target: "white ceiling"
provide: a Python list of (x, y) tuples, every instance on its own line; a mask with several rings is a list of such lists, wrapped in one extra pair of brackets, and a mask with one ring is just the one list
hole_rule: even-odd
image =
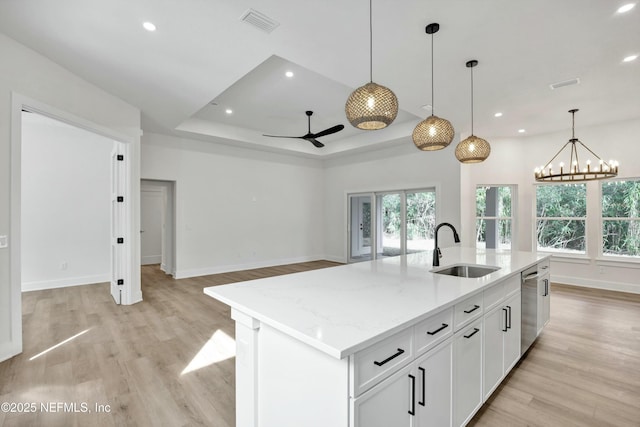
[[(344, 116), (344, 104), (351, 90), (369, 81), (368, 0), (256, 0), (66, 0), (62, 3), (45, 0), (4, 0), (0, 2), (0, 31), (142, 110), (144, 131), (168, 133), (264, 150), (284, 151), (311, 157), (328, 157), (390, 144), (410, 144), (412, 129), (431, 112), (421, 107), (431, 103), (430, 38), (423, 30), (428, 23), (439, 22), (440, 30), (435, 36), (435, 114), (451, 121), (459, 137), (470, 134), (470, 74), (464, 62), (475, 58), (475, 134), (484, 138), (519, 137), (518, 129), (525, 128), (528, 135), (570, 130), (569, 108), (579, 108), (576, 128), (621, 120), (640, 118), (640, 59), (624, 64), (622, 58), (640, 52), (640, 4), (626, 14), (615, 13), (619, 6), (636, 0), (401, 0), (373, 0), (373, 80), (395, 91), (402, 111), (391, 126), (381, 131), (361, 131), (351, 127)], [(342, 122), (344, 131), (319, 139), (327, 145), (320, 150), (303, 140), (266, 138), (261, 134), (302, 135), (308, 131), (305, 110), (313, 110), (312, 133)], [(281, 24), (269, 34), (239, 20), (250, 7)], [(577, 77), (581, 84), (551, 91), (549, 84)], [(142, 28), (143, 21), (152, 21), (158, 28), (152, 34)], [(283, 76), (288, 69), (295, 73), (293, 79)], [(230, 116), (223, 110), (234, 109)]]

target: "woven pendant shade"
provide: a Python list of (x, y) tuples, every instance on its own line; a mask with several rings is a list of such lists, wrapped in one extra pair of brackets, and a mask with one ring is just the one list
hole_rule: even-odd
[(456, 158), (462, 163), (478, 163), (486, 160), (489, 156), (491, 151), (490, 144), (485, 140), (474, 135), (471, 135), (457, 145), (455, 152)]
[(348, 121), (355, 127), (365, 130), (376, 130), (384, 128), (394, 121), (398, 112), (398, 100), (394, 93), (386, 87), (370, 82), (352, 92), (345, 105), (345, 111)]
[(417, 148), (423, 151), (431, 151), (443, 149), (449, 145), (452, 141), (455, 133), (452, 125), (448, 120), (431, 115), (417, 125), (414, 129), (412, 136), (413, 141)]

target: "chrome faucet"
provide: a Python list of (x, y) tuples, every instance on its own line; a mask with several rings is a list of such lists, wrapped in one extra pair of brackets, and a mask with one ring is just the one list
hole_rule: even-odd
[(439, 260), (442, 256), (440, 249), (438, 246), (438, 233), (439, 229), (443, 226), (448, 226), (453, 232), (454, 239), (455, 243), (460, 243), (459, 236), (454, 226), (449, 223), (444, 222), (436, 226), (435, 231), (435, 248), (433, 252), (433, 261), (432, 265), (435, 267), (440, 265)]

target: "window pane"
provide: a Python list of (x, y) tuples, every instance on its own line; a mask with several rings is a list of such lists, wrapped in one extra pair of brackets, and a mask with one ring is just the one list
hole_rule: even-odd
[(640, 218), (640, 181), (615, 181), (613, 182), (607, 182), (602, 184), (602, 218)]
[(547, 251), (556, 251), (580, 253), (585, 253), (585, 220), (555, 220), (537, 219), (537, 244), (538, 250)]
[(481, 219), (476, 220), (476, 247), (479, 248), (502, 249), (511, 249), (511, 220)]
[(407, 253), (429, 250), (434, 248), (435, 209), (435, 192), (419, 192), (417, 193), (406, 193), (406, 200), (407, 234)]
[(401, 215), (400, 194), (389, 194), (379, 195), (377, 199), (381, 211), (378, 220), (381, 227), (381, 233), (379, 233), (377, 250), (378, 256), (395, 256), (400, 255), (401, 245), (401, 224), (402, 220)]
[(564, 185), (538, 185), (536, 193), (537, 217), (586, 217), (586, 184), (570, 184)]
[(476, 216), (479, 217), (511, 217), (511, 187), (505, 186), (503, 187), (478, 187), (476, 191)]
[(634, 220), (605, 220), (603, 223), (603, 253), (610, 255), (633, 256), (640, 256), (640, 221)]

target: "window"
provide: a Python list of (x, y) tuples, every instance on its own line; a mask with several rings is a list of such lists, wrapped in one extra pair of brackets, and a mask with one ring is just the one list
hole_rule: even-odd
[(640, 180), (615, 181), (603, 182), (601, 186), (602, 226), (602, 250), (604, 255), (629, 256), (640, 256)]
[(504, 249), (511, 249), (512, 227), (512, 196), (513, 190), (511, 186), (478, 186), (476, 190), (476, 248)]
[(348, 195), (349, 211), (349, 262), (353, 262), (417, 252), (433, 249), (434, 245), (435, 213), (435, 189), (428, 188), (419, 190), (400, 190), (389, 192), (380, 192)]
[(558, 184), (556, 185), (536, 185), (536, 223), (537, 249), (541, 251), (586, 254), (585, 234), (586, 216), (586, 184)]

